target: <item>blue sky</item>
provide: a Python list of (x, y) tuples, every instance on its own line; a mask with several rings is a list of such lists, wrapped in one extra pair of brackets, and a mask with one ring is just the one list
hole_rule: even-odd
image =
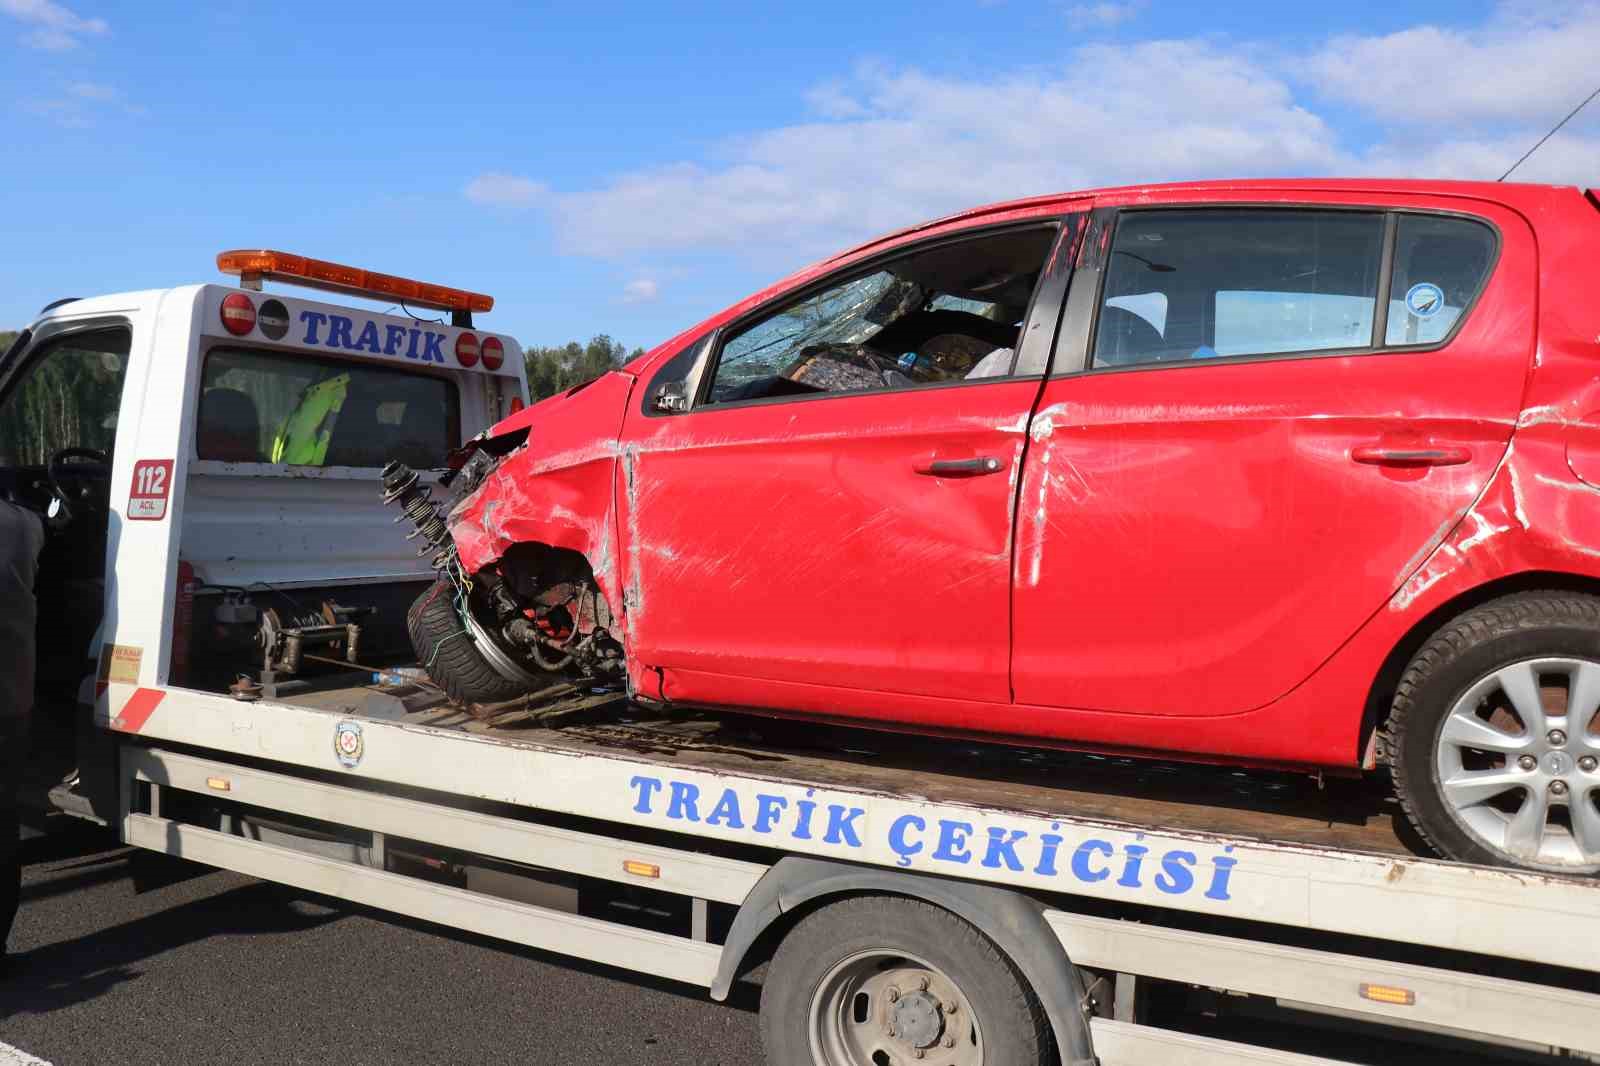
[[(20, 326), (53, 298), (215, 279), (214, 253), (230, 247), (274, 247), (489, 292), (498, 300), (488, 324), (533, 345), (609, 331), (626, 344), (650, 346), (807, 261), (888, 228), (980, 202), (1085, 185), (1232, 175), (1378, 173), (1492, 178), (1600, 81), (1600, 3), (1505, 2), (1284, 4), (1092, 3), (1011, 0), (774, 4), (282, 3), (0, 0), (0, 94), (12, 161), (1, 178), (9, 253), (0, 272), (0, 328)], [(1518, 177), (1600, 186), (1600, 101), (1528, 163)]]

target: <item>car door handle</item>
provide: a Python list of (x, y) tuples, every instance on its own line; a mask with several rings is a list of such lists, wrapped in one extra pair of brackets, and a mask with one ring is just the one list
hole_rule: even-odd
[(1471, 461), (1471, 451), (1464, 446), (1439, 446), (1399, 447), (1373, 444), (1358, 446), (1352, 449), (1351, 456), (1354, 461), (1362, 464), (1408, 466), (1439, 466), (1460, 465)]
[(964, 459), (938, 459), (919, 463), (914, 470), (920, 474), (938, 477), (971, 477), (997, 473), (1004, 467), (999, 459), (991, 456), (982, 456)]

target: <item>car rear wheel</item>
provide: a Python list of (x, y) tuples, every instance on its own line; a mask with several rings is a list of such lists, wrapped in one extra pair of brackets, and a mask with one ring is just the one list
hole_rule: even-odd
[(1413, 826), (1440, 854), (1457, 860), (1566, 873), (1600, 873), (1600, 598), (1575, 593), (1541, 592), (1508, 596), (1466, 612), (1435, 634), (1412, 659), (1398, 687), (1389, 725), (1393, 773), (1400, 800)]
[(919, 1061), (930, 1066), (1041, 1066), (1055, 1061), (1048, 1023), (1040, 1004), (1010, 960), (976, 928), (947, 911), (920, 901), (896, 897), (857, 897), (829, 905), (804, 918), (780, 943), (762, 988), (761, 1017), (763, 1039), (770, 1066), (881, 1066)]
[(509, 678), (493, 665), (484, 651), (504, 659), (504, 653), (488, 644), (487, 636), (480, 627), (470, 623), (457, 608), (454, 585), (441, 578), (414, 602), (407, 615), (408, 628), (419, 663), (451, 699), (461, 703), (496, 703), (514, 698), (539, 686), (528, 681)]

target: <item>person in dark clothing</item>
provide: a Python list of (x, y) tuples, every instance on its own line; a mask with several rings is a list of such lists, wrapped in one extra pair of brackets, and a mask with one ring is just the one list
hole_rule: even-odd
[(37, 607), (33, 588), (44, 536), (42, 521), (33, 512), (0, 499), (0, 957), (3, 957), (19, 902), (21, 870), (19, 856), (19, 779), (23, 765), (25, 743), (34, 694)]

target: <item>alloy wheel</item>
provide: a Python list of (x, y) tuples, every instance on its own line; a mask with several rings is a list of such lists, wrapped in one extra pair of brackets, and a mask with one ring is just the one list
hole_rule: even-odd
[(1600, 661), (1553, 657), (1520, 661), (1498, 669), (1478, 680), (1459, 697), (1441, 723), (1435, 746), (1435, 770), (1440, 794), (1454, 819), (1480, 843), (1513, 863), (1553, 870), (1577, 870), (1600, 866), (1600, 685)]

